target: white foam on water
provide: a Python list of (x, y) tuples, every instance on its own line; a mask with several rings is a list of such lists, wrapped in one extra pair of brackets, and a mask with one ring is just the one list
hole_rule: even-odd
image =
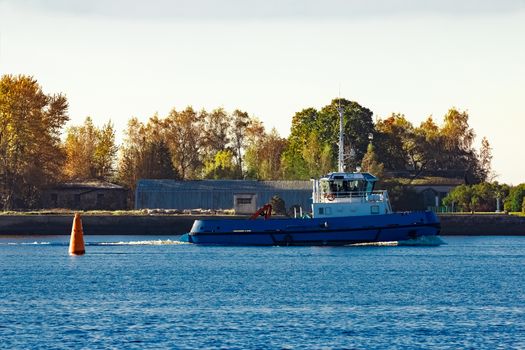
[(395, 241), (391, 241), (387, 242), (374, 242), (358, 243), (346, 245), (349, 246), (355, 247), (364, 246), (397, 246), (399, 242)]
[(185, 242), (175, 241), (169, 239), (167, 240), (154, 240), (134, 241), (130, 241), (108, 242), (104, 242), (88, 243), (88, 245), (95, 245), (93, 246), (101, 245), (106, 246), (104, 245), (111, 246), (133, 245), (171, 245), (186, 244)]
[(347, 245), (350, 246), (409, 246), (437, 246), (447, 244), (446, 242), (442, 240), (439, 236), (422, 236), (412, 239), (401, 241), (376, 242), (359, 243)]
[(398, 242), (398, 245), (403, 246), (435, 246), (446, 245), (447, 243), (442, 239), (438, 236), (421, 236), (416, 238)]
[(4, 242), (0, 243), (0, 245), (49, 245), (52, 243), (48, 242), (41, 242), (36, 241), (32, 242)]

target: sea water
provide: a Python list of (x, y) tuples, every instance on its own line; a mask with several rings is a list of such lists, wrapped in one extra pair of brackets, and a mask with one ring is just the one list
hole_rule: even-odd
[(68, 256), (68, 236), (2, 236), (0, 240), (0, 349), (102, 349), (115, 348), (138, 349), (158, 348), (185, 349), (210, 348), (239, 349), (319, 349), (378, 348), (401, 349), (419, 348), (438, 349), (525, 349), (525, 237), (444, 237), (445, 245), (390, 245), (339, 247), (210, 247), (176, 243), (176, 237), (86, 236), (86, 256)]

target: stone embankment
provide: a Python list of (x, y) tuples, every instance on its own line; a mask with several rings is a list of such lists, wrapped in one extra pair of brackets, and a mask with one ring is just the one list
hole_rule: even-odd
[(525, 217), (521, 216), (500, 214), (439, 214), (442, 227), (441, 235), (473, 235), (477, 236), (490, 235), (521, 235), (525, 236)]
[[(131, 216), (121, 215), (87, 215), (82, 217), (85, 235), (179, 235), (189, 231), (194, 220), (209, 217), (205, 215), (135, 215)], [(499, 214), (440, 214), (442, 226), (441, 235), (525, 235), (525, 217)], [(0, 235), (18, 235), (23, 234), (46, 235), (70, 235), (73, 215), (2, 215), (0, 219)], [(214, 215), (214, 218), (242, 219), (246, 216)]]
[[(130, 216), (122, 215), (87, 215), (82, 217), (83, 230), (86, 235), (179, 235), (189, 231), (195, 219), (202, 218), (206, 216), (184, 215), (145, 215), (141, 216), (137, 215)], [(0, 235), (19, 234), (52, 235), (70, 235), (74, 215), (10, 215), (8, 216), (0, 216)], [(235, 216), (224, 216), (230, 218), (235, 218)], [(214, 216), (214, 218), (219, 218), (223, 216)]]

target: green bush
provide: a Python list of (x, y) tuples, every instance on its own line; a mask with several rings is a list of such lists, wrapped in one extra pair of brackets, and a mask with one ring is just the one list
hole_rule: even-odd
[(525, 197), (523, 198), (522, 207), (522, 213), (524, 213), (525, 215)]
[(465, 185), (460, 185), (452, 190), (443, 200), (443, 204), (449, 207), (453, 206), (455, 211), (470, 211), (475, 209), (472, 209), (473, 203), (473, 186)]
[(494, 183), (481, 183), (474, 185), (462, 185), (455, 188), (443, 199), (443, 204), (449, 207), (453, 206), (455, 211), (469, 211), (488, 212), (495, 211), (496, 209), (497, 198), (503, 199), (508, 196), (509, 188), (507, 185), (501, 185), (496, 182)]
[(525, 184), (521, 184), (512, 188), (511, 188), (508, 196), (504, 204), (504, 209), (509, 212), (517, 212), (522, 211), (523, 199), (525, 196)]

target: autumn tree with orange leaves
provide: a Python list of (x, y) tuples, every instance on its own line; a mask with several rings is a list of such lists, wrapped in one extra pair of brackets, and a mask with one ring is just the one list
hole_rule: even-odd
[(83, 125), (68, 128), (65, 141), (66, 161), (64, 168), (65, 177), (71, 180), (84, 180), (95, 179), (107, 181), (111, 180), (114, 174), (116, 157), (118, 149), (115, 143), (115, 133), (113, 124), (109, 121), (101, 127), (96, 127), (90, 117), (87, 117)]
[(22, 75), (5, 75), (0, 78), (0, 206), (4, 209), (11, 209), (33, 207), (38, 206), (39, 196), (42, 189), (58, 180), (65, 158), (65, 154), (61, 146), (60, 137), (61, 130), (68, 119), (68, 106), (67, 99), (61, 94), (47, 94), (43, 92), (41, 87), (33, 77)]

